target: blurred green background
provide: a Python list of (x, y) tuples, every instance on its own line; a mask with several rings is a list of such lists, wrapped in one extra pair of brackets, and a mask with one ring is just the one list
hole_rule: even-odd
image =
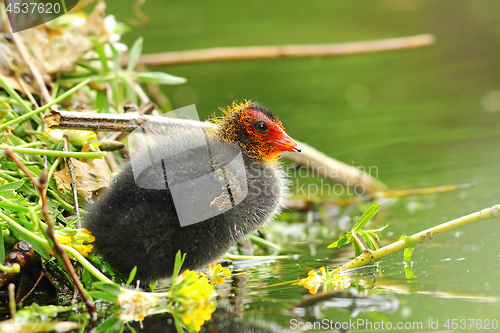
[[(148, 53), (228, 46), (331, 43), (379, 39), (426, 33), (433, 33), (437, 39), (434, 48), (327, 59), (289, 59), (225, 62), (167, 67), (163, 70), (189, 79), (186, 85), (164, 88), (175, 108), (195, 103), (202, 117), (235, 100), (250, 99), (259, 101), (281, 117), (291, 135), (343, 161), (357, 165), (378, 165), (381, 178), (391, 186), (402, 187), (429, 186), (444, 183), (468, 182), (478, 173), (470, 174), (470, 169), (499, 161), (494, 149), (500, 121), (500, 3), (494, 1), (409, 1), (403, 0), (381, 1), (317, 1), (306, 3), (302, 1), (275, 2), (255, 0), (246, 2), (219, 1), (214, 3), (199, 1), (184, 2), (148, 1), (141, 7), (150, 20), (149, 26), (132, 29), (123, 39), (130, 45), (139, 36), (144, 36), (144, 53)], [(108, 1), (108, 12), (116, 15), (119, 21), (133, 20), (132, 1)], [(466, 151), (474, 152), (474, 156), (466, 155)]]
[[(429, 33), (436, 36), (435, 46), (423, 49), (334, 58), (292, 59), (223, 62), (164, 67), (165, 72), (188, 78), (188, 84), (163, 88), (175, 108), (195, 103), (202, 118), (235, 100), (251, 99), (261, 102), (280, 117), (290, 135), (348, 164), (377, 167), (378, 177), (392, 188), (399, 189), (477, 182), (477, 186), (469, 190), (425, 196), (415, 196), (389, 202), (373, 223), (379, 226), (390, 223), (384, 238), (396, 239), (402, 234), (410, 234), (463, 215), (500, 203), (500, 1), (480, 0), (278, 1), (255, 0), (243, 2), (225, 1), (197, 1), (181, 2), (148, 0), (141, 8), (150, 19), (148, 27), (135, 27), (123, 37), (128, 46), (140, 36), (144, 37), (144, 53), (149, 53), (229, 46), (335, 43), (379, 39)], [(414, 269), (420, 287), (430, 292), (398, 296), (399, 310), (388, 319), (418, 320), (464, 318), (499, 318), (500, 276), (499, 220), (491, 220), (442, 236), (414, 251)], [(252, 273), (257, 285), (277, 282), (273, 275), (279, 274), (283, 281), (305, 276), (308, 270), (329, 262), (336, 254), (325, 250), (326, 244), (313, 240), (299, 248), (319, 261), (316, 266), (306, 259), (259, 266)], [(282, 312), (307, 292), (296, 287), (257, 293), (248, 306), (248, 315), (265, 317), (286, 326), (292, 315)], [(118, 21), (127, 22), (135, 18), (131, 0), (108, 1), (108, 14), (114, 14)], [(385, 277), (404, 278), (401, 254), (382, 261), (381, 268)], [(326, 312), (324, 316), (331, 319), (340, 316), (337, 312)], [(451, 299), (438, 293), (445, 290), (456, 296)]]

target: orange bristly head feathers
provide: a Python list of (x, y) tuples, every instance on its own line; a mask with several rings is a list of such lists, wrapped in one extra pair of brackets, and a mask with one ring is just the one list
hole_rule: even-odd
[(286, 132), (280, 120), (265, 108), (257, 103), (247, 101), (242, 103), (238, 103), (234, 102), (232, 106), (226, 109), (222, 109), (224, 117), (215, 119), (217, 127), (217, 135), (221, 140), (237, 144), (243, 152), (250, 157), (263, 162), (275, 162), (281, 152), (290, 151), (295, 151), (300, 152), (298, 145)]

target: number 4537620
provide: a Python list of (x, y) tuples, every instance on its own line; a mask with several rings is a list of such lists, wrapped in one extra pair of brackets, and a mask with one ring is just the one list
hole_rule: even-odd
[(35, 14), (33, 13), (46, 14), (59, 13), (61, 10), (61, 6), (58, 2), (54, 4), (50, 3), (43, 4), (45, 3), (9, 3), (6, 9), (7, 12), (12, 13)]
[(474, 328), (479, 330), (482, 329), (498, 329), (499, 325), (497, 319), (489, 320), (491, 319), (482, 319), (484, 320), (478, 319), (448, 319), (444, 325), (445, 328), (454, 330), (459, 329), (472, 329)]

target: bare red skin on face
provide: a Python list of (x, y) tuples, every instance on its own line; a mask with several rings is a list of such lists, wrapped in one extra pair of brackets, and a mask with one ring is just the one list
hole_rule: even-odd
[(258, 162), (271, 163), (277, 162), (281, 152), (293, 151), (300, 152), (298, 145), (285, 131), (284, 127), (279, 119), (257, 103), (247, 101), (240, 103), (234, 102), (232, 106), (226, 109), (222, 109), (223, 117), (212, 119), (217, 126), (214, 133), (220, 140), (233, 143), (239, 146), (246, 155), (254, 159)]
[[(297, 144), (286, 132), (281, 122), (277, 119), (273, 119), (258, 110), (249, 109), (242, 112), (241, 119), (241, 124), (246, 130), (250, 136), (257, 145), (257, 149), (262, 157), (267, 160), (274, 160), (282, 152), (288, 151), (292, 152), (297, 150)], [(258, 132), (255, 126), (260, 122), (263, 122), (267, 127), (267, 131), (263, 132)]]

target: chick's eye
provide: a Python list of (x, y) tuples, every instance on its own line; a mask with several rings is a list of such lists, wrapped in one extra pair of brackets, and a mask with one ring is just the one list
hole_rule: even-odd
[(258, 122), (255, 126), (255, 128), (258, 132), (263, 133), (267, 131), (268, 130), (267, 126), (264, 122), (260, 121), (262, 122)]

